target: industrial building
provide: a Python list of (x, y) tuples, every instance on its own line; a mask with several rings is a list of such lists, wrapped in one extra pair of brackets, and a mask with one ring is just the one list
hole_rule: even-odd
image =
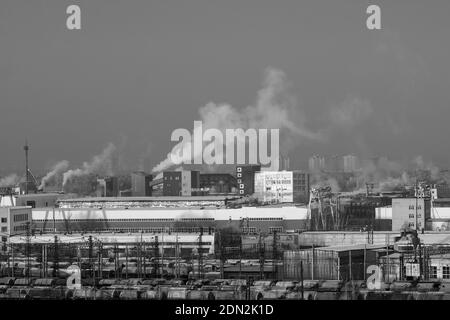
[(200, 172), (198, 171), (180, 170), (182, 171), (163, 171), (163, 196), (191, 196), (198, 192), (200, 188)]
[(252, 195), (255, 191), (254, 182), (255, 184), (255, 173), (261, 171), (261, 165), (238, 165), (236, 168), (236, 174), (237, 182), (239, 193), (239, 195), (243, 196)]
[(346, 281), (353, 280), (365, 280), (367, 267), (371, 265), (377, 265), (379, 258), (387, 252), (378, 250), (383, 248), (383, 245), (354, 244), (347, 246), (332, 246), (284, 252), (283, 274), (283, 278), (299, 279), (302, 270), (304, 279), (319, 280), (342, 280)]
[(152, 196), (152, 190), (151, 183), (154, 177), (150, 174), (148, 174), (143, 171), (137, 171), (132, 173), (131, 174), (131, 196), (136, 197)]
[(293, 171), (262, 171), (260, 172), (255, 172), (255, 177), (254, 188), (255, 194), (260, 202), (265, 203), (293, 203)]
[(310, 187), (310, 174), (306, 172), (297, 170), (293, 170), (293, 202), (296, 203), (306, 203), (309, 201)]
[(0, 232), (3, 237), (8, 237), (13, 235), (24, 234), (27, 232), (27, 227), (32, 221), (32, 208), (27, 206), (17, 206), (13, 207), (0, 207)]
[(430, 199), (420, 198), (396, 198), (392, 200), (392, 227), (393, 231), (401, 230), (406, 227), (416, 230), (421, 231), (425, 229), (425, 221), (430, 218)]
[(237, 194), (237, 183), (236, 178), (232, 175), (228, 173), (200, 173), (200, 189), (204, 189), (206, 193), (210, 195), (221, 194)]
[(89, 208), (47, 208), (33, 209), (33, 228), (38, 232), (78, 233), (83, 232), (132, 232), (157, 233), (172, 232), (189, 233), (198, 232), (211, 233), (218, 229), (230, 228), (248, 233), (262, 232), (267, 233), (306, 230), (307, 208), (294, 206), (282, 207), (272, 207), (244, 207), (236, 209), (218, 209), (213, 207), (201, 209), (200, 207), (181, 208), (132, 208), (128, 209), (118, 208), (105, 208), (101, 209)]
[(116, 177), (105, 177), (103, 178), (97, 179), (97, 184), (96, 195), (99, 197), (117, 197), (119, 194), (118, 178)]

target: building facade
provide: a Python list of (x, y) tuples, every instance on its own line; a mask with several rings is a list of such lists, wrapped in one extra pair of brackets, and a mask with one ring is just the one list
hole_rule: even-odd
[(233, 175), (226, 173), (201, 173), (200, 176), (200, 188), (206, 190), (208, 194), (214, 195), (215, 194), (222, 194), (237, 193), (237, 183), (236, 179)]
[(192, 196), (199, 190), (200, 186), (200, 175), (199, 171), (180, 170), (182, 171), (167, 171), (163, 172), (163, 196)]
[(21, 206), (19, 207), (0, 207), (0, 232), (3, 237), (8, 237), (13, 235), (17, 235), (26, 234), (28, 222), (31, 226), (32, 218), (32, 208), (27, 206)]
[(392, 201), (392, 230), (397, 231), (401, 230), (406, 227), (415, 230), (421, 231), (425, 229), (425, 222), (429, 219), (431, 215), (430, 204), (430, 200), (425, 198), (393, 198)]
[(152, 189), (150, 185), (153, 179), (153, 176), (142, 171), (136, 171), (131, 174), (131, 196), (136, 197), (151, 196), (152, 194)]
[(258, 200), (264, 203), (293, 203), (293, 171), (263, 171), (255, 173), (255, 193), (258, 198)]
[(255, 173), (262, 170), (260, 165), (240, 165), (236, 167), (236, 176), (238, 188), (239, 195), (244, 196), (248, 195), (252, 195), (255, 191), (254, 187), (254, 183)]
[(309, 199), (310, 187), (310, 174), (306, 172), (302, 171), (293, 171), (293, 202), (296, 203), (308, 203)]

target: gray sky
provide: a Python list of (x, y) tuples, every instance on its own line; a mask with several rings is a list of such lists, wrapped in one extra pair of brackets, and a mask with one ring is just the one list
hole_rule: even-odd
[[(101, 0), (79, 1), (41, 0), (1, 0), (0, 9), (0, 173), (22, 170), (22, 147), (26, 137), (30, 140), (32, 171), (43, 172), (58, 160), (68, 159), (74, 167), (98, 154), (111, 141), (123, 154), (127, 166), (136, 170), (143, 158), (147, 171), (162, 160), (173, 145), (169, 136), (175, 128), (192, 129), (193, 121), (200, 119), (198, 109), (210, 102), (227, 103), (238, 109), (254, 104), (262, 87), (266, 68), (272, 67), (283, 71), (289, 84), (287, 91), (295, 97), (305, 125), (312, 132), (326, 131), (327, 138), (320, 142), (300, 139), (288, 150), (292, 166), (302, 167), (310, 153), (341, 154), (352, 152), (365, 155), (383, 154), (397, 159), (419, 155), (445, 166), (450, 159), (448, 144), (450, 111), (450, 24), (448, 20), (450, 5), (448, 0), (419, 1), (295, 0), (182, 0), (123, 1)], [(381, 5), (382, 31), (368, 31), (365, 26), (368, 3)], [(81, 6), (82, 31), (66, 30), (66, 7), (72, 3)]]

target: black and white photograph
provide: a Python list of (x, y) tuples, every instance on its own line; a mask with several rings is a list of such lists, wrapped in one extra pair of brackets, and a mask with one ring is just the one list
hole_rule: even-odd
[(232, 317), (282, 318), (280, 313), (324, 300), (345, 304), (344, 300), (450, 300), (450, 77), (450, 2), (446, 0), (89, 0), (0, 0), (0, 303), (54, 303), (162, 306), (160, 319)]

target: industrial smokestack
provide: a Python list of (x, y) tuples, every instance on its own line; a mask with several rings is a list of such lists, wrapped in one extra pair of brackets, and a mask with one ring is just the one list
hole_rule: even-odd
[(29, 171), (28, 156), (29, 148), (27, 140), (26, 139), (24, 149), (25, 153), (25, 157), (26, 173), (25, 191), (25, 194), (28, 194), (28, 190), (29, 176)]

